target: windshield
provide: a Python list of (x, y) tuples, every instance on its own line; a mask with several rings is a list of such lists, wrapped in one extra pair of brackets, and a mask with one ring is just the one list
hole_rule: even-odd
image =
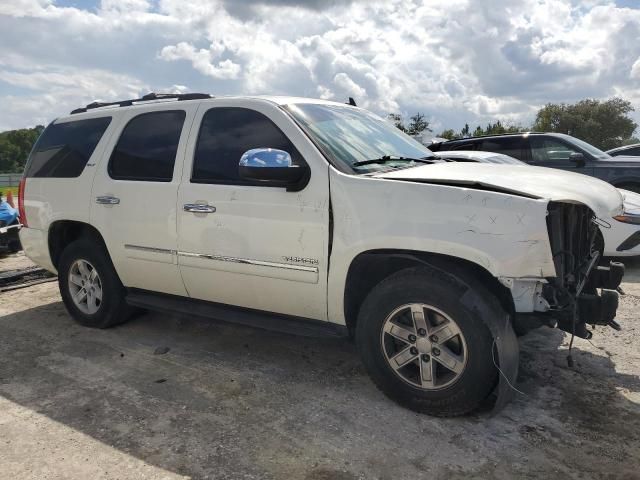
[[(411, 159), (435, 158), (431, 151), (386, 121), (368, 111), (350, 106), (304, 103), (288, 105), (284, 107), (331, 160), (347, 167), (349, 171), (364, 173), (414, 164)], [(378, 159), (382, 161), (378, 163), (357, 164)]]
[(606, 159), (611, 158), (611, 156), (592, 145), (577, 138), (567, 135), (562, 135), (572, 143), (588, 153), (594, 157), (601, 159)]

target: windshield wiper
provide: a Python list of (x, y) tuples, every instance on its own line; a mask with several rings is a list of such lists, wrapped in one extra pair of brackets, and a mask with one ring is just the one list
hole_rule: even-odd
[(356, 167), (368, 165), (373, 164), (381, 164), (391, 162), (403, 161), (419, 163), (432, 163), (435, 161), (439, 160), (439, 158), (434, 156), (433, 157), (413, 158), (408, 157), (396, 156), (385, 155), (379, 158), (367, 160), (358, 161), (353, 163), (351, 167)]

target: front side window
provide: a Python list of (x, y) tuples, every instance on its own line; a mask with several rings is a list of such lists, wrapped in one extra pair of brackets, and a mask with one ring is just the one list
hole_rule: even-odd
[(558, 162), (564, 162), (569, 161), (571, 153), (579, 153), (578, 150), (559, 140), (547, 137), (532, 136), (530, 140), (531, 151), (533, 160), (539, 162), (547, 162), (551, 163)]
[[(407, 161), (402, 159), (434, 159), (433, 152), (383, 119), (365, 110), (348, 106), (325, 104), (300, 103), (287, 105), (286, 109), (314, 142), (334, 164), (340, 164), (347, 171), (361, 173), (394, 167), (407, 167)], [(359, 163), (384, 158), (389, 158), (384, 162), (359, 166)]]
[(292, 143), (276, 125), (264, 115), (256, 111), (244, 108), (234, 107), (217, 107), (209, 110), (204, 114), (197, 142), (191, 179), (192, 183), (249, 184), (256, 183), (240, 178), (239, 173), (239, 162), (242, 156), (246, 151), (257, 148), (271, 148), (286, 151), (291, 155), (292, 163), (301, 166), (304, 162), (300, 154)]
[(568, 143), (586, 152), (593, 157), (599, 159), (604, 159), (611, 158), (611, 156), (594, 146), (586, 142), (570, 135), (560, 134), (566, 141)]
[(481, 150), (498, 153), (522, 160), (523, 156), (522, 152), (523, 140), (522, 136), (518, 135), (517, 136), (497, 138), (488, 138), (483, 140), (482, 143)]
[(182, 110), (145, 113), (134, 117), (125, 127), (112, 153), (109, 163), (109, 173), (111, 178), (119, 180), (130, 180), (168, 182), (172, 181), (177, 150), (186, 113)]
[(47, 127), (36, 143), (27, 163), (25, 177), (36, 177), (72, 178), (80, 175), (111, 121), (111, 117), (103, 117), (53, 124)]

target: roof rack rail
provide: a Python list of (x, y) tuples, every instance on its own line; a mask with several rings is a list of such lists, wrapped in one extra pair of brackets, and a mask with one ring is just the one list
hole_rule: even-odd
[(130, 106), (136, 103), (142, 102), (169, 99), (175, 99), (179, 101), (184, 100), (191, 100), (213, 98), (210, 94), (200, 93), (186, 93), (182, 94), (162, 93), (156, 93), (152, 92), (137, 99), (122, 100), (113, 102), (93, 102), (83, 107), (75, 109), (69, 113), (74, 114), (86, 112), (89, 110), (109, 106), (119, 106), (121, 107)]

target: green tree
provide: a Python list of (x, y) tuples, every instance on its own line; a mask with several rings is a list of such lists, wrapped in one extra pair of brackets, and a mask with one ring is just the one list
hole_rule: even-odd
[(460, 136), (452, 129), (446, 129), (436, 136), (447, 139), (448, 140), (452, 140), (460, 138)]
[(27, 158), (33, 145), (44, 128), (41, 124), (33, 128), (6, 131), (0, 133), (0, 173), (18, 173), (23, 171)]
[(564, 133), (579, 138), (604, 150), (622, 145), (631, 138), (638, 125), (628, 116), (634, 109), (629, 101), (617, 97), (607, 100), (585, 99), (573, 104), (557, 104), (549, 103), (538, 111), (533, 127), (534, 131)]
[(417, 113), (410, 118), (410, 122), (406, 129), (406, 133), (410, 135), (418, 135), (424, 131), (432, 132), (432, 130), (429, 126), (429, 122), (426, 120), (424, 115), (420, 113)]

